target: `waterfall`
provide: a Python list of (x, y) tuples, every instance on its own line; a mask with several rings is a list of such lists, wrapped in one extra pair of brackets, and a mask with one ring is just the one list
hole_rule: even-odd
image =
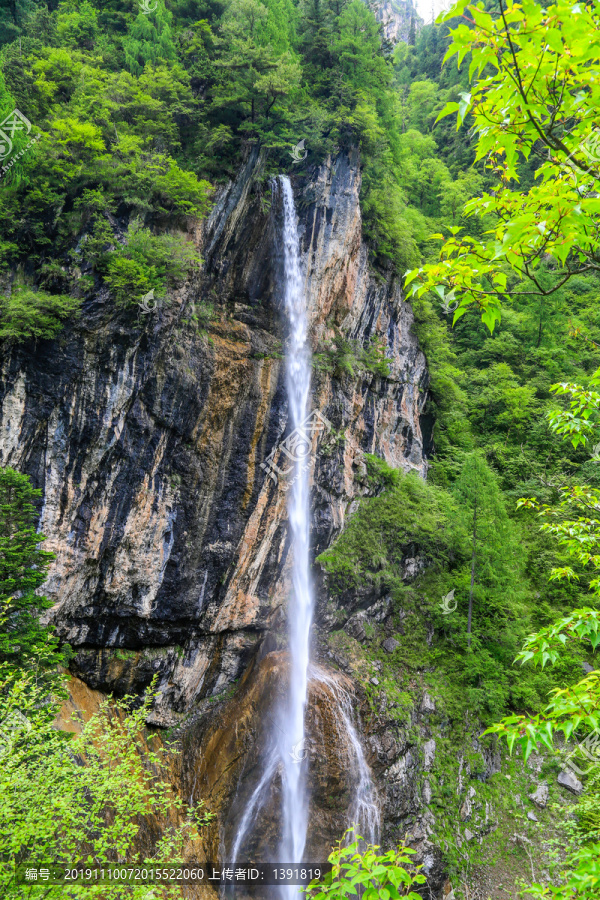
[[(282, 820), (283, 829), (281, 852), (283, 861), (301, 861), (306, 839), (307, 821), (306, 761), (303, 745), (305, 734), (304, 722), (308, 688), (309, 636), (313, 612), (313, 602), (310, 580), (309, 547), (310, 499), (308, 466), (300, 458), (296, 462), (288, 503), (289, 523), (293, 558), (292, 567), (292, 593), (288, 616), (290, 669), (288, 703), (280, 709), (281, 727), (278, 733), (284, 772)], [(296, 212), (291, 184), (288, 176), (280, 176), (283, 201), (284, 299), (289, 326), (289, 339), (286, 357), (286, 383), (292, 429), (300, 428), (307, 415), (310, 388), (311, 356), (308, 341), (307, 314), (300, 264)]]
[(339, 746), (346, 749), (346, 759), (354, 781), (354, 801), (348, 816), (348, 824), (356, 825), (360, 835), (368, 843), (374, 844), (379, 840), (380, 822), (380, 814), (370, 772), (356, 728), (354, 708), (356, 704), (355, 698), (344, 685), (343, 680), (317, 666), (311, 666), (310, 674), (311, 682), (325, 686), (336, 707), (336, 714), (331, 717), (339, 739)]
[[(303, 448), (298, 447), (288, 495), (288, 510), (291, 553), (291, 595), (288, 607), (288, 680), (287, 691), (269, 719), (273, 727), (263, 752), (261, 776), (244, 805), (244, 810), (235, 829), (230, 856), (231, 863), (238, 862), (259, 815), (272, 795), (271, 788), (279, 777), (281, 783), (280, 836), (277, 861), (290, 864), (302, 862), (307, 838), (309, 801), (307, 778), (309, 762), (305, 746), (305, 717), (309, 688), (310, 634), (313, 612), (309, 554), (310, 498), (307, 458), (309, 443), (308, 437)], [(300, 261), (296, 213), (291, 183), (287, 176), (280, 176), (278, 182), (281, 191), (283, 215), (284, 306), (288, 324), (286, 348), (286, 380), (290, 431), (302, 434), (302, 426), (307, 417), (310, 391), (311, 367), (306, 304)], [(370, 774), (354, 724), (353, 698), (336, 677), (317, 667), (310, 670), (311, 685), (326, 693), (338, 744), (354, 786), (354, 801), (346, 823), (340, 822), (340, 836), (347, 824), (358, 823), (368, 841), (377, 840), (379, 815), (371, 783)], [(288, 900), (298, 897), (297, 886), (281, 886)]]

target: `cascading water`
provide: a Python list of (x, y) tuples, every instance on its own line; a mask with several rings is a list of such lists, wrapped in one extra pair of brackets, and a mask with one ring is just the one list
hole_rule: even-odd
[[(308, 467), (299, 458), (296, 463), (289, 498), (288, 512), (293, 556), (292, 569), (292, 595), (289, 611), (289, 645), (290, 667), (288, 703), (280, 710), (281, 727), (278, 733), (284, 772), (283, 781), (283, 835), (281, 851), (283, 861), (301, 861), (306, 839), (307, 819), (306, 763), (303, 758), (304, 724), (308, 685), (309, 639), (313, 610), (309, 563), (309, 533), (310, 503)], [(283, 239), (285, 282), (284, 299), (289, 325), (289, 341), (287, 351), (286, 381), (292, 429), (299, 429), (307, 416), (310, 387), (311, 359), (308, 337), (306, 304), (300, 265), (296, 213), (291, 184), (288, 176), (280, 176), (283, 201)]]
[(358, 828), (360, 836), (368, 843), (375, 844), (379, 837), (380, 816), (370, 772), (355, 726), (353, 706), (355, 699), (339, 678), (316, 666), (311, 666), (310, 673), (311, 682), (315, 682), (326, 687), (329, 696), (335, 705), (336, 713), (331, 719), (338, 734), (339, 746), (344, 747), (346, 759), (352, 773), (354, 784), (354, 800), (347, 821)]
[[(310, 637), (313, 609), (309, 559), (310, 496), (308, 467), (306, 463), (310, 441), (308, 435), (305, 447), (298, 452), (288, 496), (288, 508), (292, 562), (292, 592), (288, 609), (289, 653), (289, 685), (284, 699), (274, 712), (273, 731), (264, 753), (262, 774), (248, 799), (236, 829), (230, 855), (231, 862), (237, 862), (261, 810), (272, 795), (271, 788), (278, 775), (281, 782), (281, 838), (278, 850), (279, 861), (286, 863), (302, 862), (307, 838), (308, 814), (307, 756), (305, 749), (305, 717), (309, 687)], [(291, 429), (300, 435), (308, 413), (311, 367), (306, 304), (300, 262), (296, 212), (291, 184), (288, 177), (280, 176), (278, 180), (282, 196), (283, 226), (284, 301), (288, 324), (288, 339), (286, 347), (286, 382)], [(344, 748), (354, 779), (354, 803), (349, 812), (349, 823), (357, 822), (369, 841), (376, 840), (379, 822), (377, 805), (374, 800), (369, 771), (353, 722), (351, 695), (335, 679), (316, 666), (311, 672), (311, 678), (326, 690), (331, 702), (336, 733), (340, 746)], [(289, 899), (297, 897), (297, 886), (282, 887)], [(340, 835), (346, 825), (340, 821)]]
[[(292, 556), (292, 594), (288, 610), (289, 648), (289, 686), (287, 696), (276, 711), (274, 740), (266, 755), (263, 774), (252, 794), (236, 831), (231, 858), (236, 860), (256, 815), (267, 799), (268, 788), (278, 770), (281, 776), (282, 792), (282, 837), (278, 855), (282, 862), (301, 862), (306, 840), (308, 804), (306, 777), (307, 763), (303, 746), (305, 735), (305, 713), (308, 687), (309, 639), (313, 608), (309, 569), (309, 522), (310, 510), (309, 477), (303, 453), (299, 452), (289, 493), (288, 509)], [(293, 431), (301, 426), (307, 416), (310, 387), (311, 359), (308, 337), (306, 306), (301, 273), (296, 214), (291, 184), (288, 177), (280, 176), (283, 212), (284, 301), (289, 331), (286, 358), (286, 380), (290, 422)], [(291, 887), (290, 896), (296, 896), (297, 888)]]

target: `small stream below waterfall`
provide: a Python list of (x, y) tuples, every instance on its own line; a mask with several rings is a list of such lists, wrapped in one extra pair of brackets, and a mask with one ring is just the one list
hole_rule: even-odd
[[(320, 705), (328, 710), (328, 735), (320, 734), (320, 740), (335, 744), (341, 768), (352, 780), (352, 796), (345, 819), (339, 822), (340, 838), (347, 826), (356, 823), (366, 840), (376, 842), (379, 832), (379, 813), (369, 768), (359, 739), (350, 682), (310, 662), (310, 635), (314, 606), (310, 574), (310, 466), (305, 465), (312, 440), (309, 435), (295, 462), (288, 495), (288, 514), (292, 560), (291, 569), (291, 592), (287, 609), (288, 631), (287, 669), (288, 683), (281, 697), (273, 706), (261, 756), (261, 772), (251, 792), (244, 792), (247, 799), (234, 827), (228, 860), (236, 863), (244, 858), (263, 809), (277, 797), (280, 809), (273, 811), (278, 818), (279, 845), (273, 848), (269, 862), (296, 863), (303, 862), (308, 833), (311, 786), (311, 755), (319, 753), (316, 736), (306, 734), (306, 715), (309, 696), (318, 697)], [(307, 307), (302, 275), (296, 212), (291, 182), (287, 176), (280, 176), (273, 183), (275, 198), (281, 205), (283, 217), (282, 231), (284, 304), (288, 330), (286, 345), (286, 377), (290, 430), (302, 437), (302, 427), (309, 412), (311, 373), (311, 354), (308, 335)], [(280, 887), (290, 898), (297, 895), (297, 886)]]

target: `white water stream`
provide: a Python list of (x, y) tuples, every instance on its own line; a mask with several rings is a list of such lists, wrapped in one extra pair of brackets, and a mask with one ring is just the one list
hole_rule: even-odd
[[(288, 509), (292, 558), (292, 590), (288, 611), (289, 647), (289, 686), (285, 700), (275, 712), (273, 742), (264, 762), (263, 773), (247, 804), (236, 831), (230, 859), (237, 862), (244, 842), (269, 794), (270, 785), (279, 771), (282, 787), (281, 838), (277, 861), (285, 863), (301, 863), (307, 835), (309, 801), (307, 780), (308, 760), (305, 748), (305, 716), (308, 694), (310, 652), (309, 641), (314, 606), (310, 577), (309, 546), (310, 507), (309, 472), (305, 455), (296, 461), (288, 498)], [(284, 304), (288, 323), (288, 340), (286, 346), (286, 382), (291, 430), (298, 429), (307, 417), (310, 391), (311, 365), (305, 294), (300, 264), (296, 211), (291, 184), (287, 175), (278, 178), (282, 198), (283, 221)], [(367, 840), (376, 841), (379, 823), (377, 806), (374, 802), (369, 770), (353, 723), (352, 701), (349, 693), (322, 669), (314, 669), (310, 675), (325, 685), (334, 699), (336, 708), (335, 727), (341, 745), (350, 748), (355, 785), (355, 800), (350, 820), (363, 826)], [(298, 887), (284, 887), (286, 897), (297, 898)], [(340, 822), (340, 836), (347, 824)]]
[[(304, 724), (308, 685), (309, 637), (313, 613), (313, 600), (310, 581), (309, 546), (310, 505), (308, 466), (300, 458), (296, 463), (289, 497), (288, 510), (293, 558), (292, 567), (292, 595), (288, 613), (289, 629), (290, 680), (288, 703), (280, 710), (281, 726), (279, 738), (283, 768), (283, 829), (281, 849), (281, 861), (301, 862), (306, 839), (308, 801), (306, 787), (307, 760), (303, 759), (305, 732)], [(308, 341), (307, 311), (300, 265), (296, 212), (291, 184), (288, 176), (280, 176), (284, 212), (283, 236), (285, 284), (284, 299), (289, 326), (289, 340), (286, 356), (286, 380), (291, 423), (293, 429), (299, 428), (307, 417), (311, 371), (311, 356)]]

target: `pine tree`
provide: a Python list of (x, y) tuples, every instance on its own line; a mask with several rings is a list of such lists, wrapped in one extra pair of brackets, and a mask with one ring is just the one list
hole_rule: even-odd
[(170, 24), (171, 16), (165, 9), (163, 4), (159, 4), (154, 12), (146, 13), (140, 12), (133, 23), (127, 36), (123, 41), (126, 66), (133, 75), (139, 76), (147, 63), (155, 64), (161, 61), (174, 61), (178, 58), (171, 33)]
[(43, 668), (64, 661), (63, 655), (56, 652), (57, 643), (48, 627), (40, 625), (38, 617), (41, 612), (51, 607), (52, 602), (35, 592), (46, 579), (47, 568), (55, 555), (41, 550), (40, 545), (45, 539), (44, 535), (37, 533), (34, 524), (37, 515), (34, 503), (41, 495), (41, 491), (33, 488), (28, 477), (10, 468), (0, 469), (0, 662), (9, 662), (24, 668), (33, 657)]
[(467, 645), (471, 646), (474, 600), (478, 596), (481, 602), (496, 602), (510, 599), (511, 589), (515, 581), (515, 574), (520, 568), (520, 554), (517, 530), (508, 516), (496, 477), (480, 452), (474, 451), (467, 456), (454, 487), (454, 492), (460, 505), (464, 526), (468, 535), (470, 560), (470, 576), (467, 633)]
[(411, 18), (409, 30), (408, 41), (409, 46), (415, 46), (416, 40), (416, 29), (414, 13)]

